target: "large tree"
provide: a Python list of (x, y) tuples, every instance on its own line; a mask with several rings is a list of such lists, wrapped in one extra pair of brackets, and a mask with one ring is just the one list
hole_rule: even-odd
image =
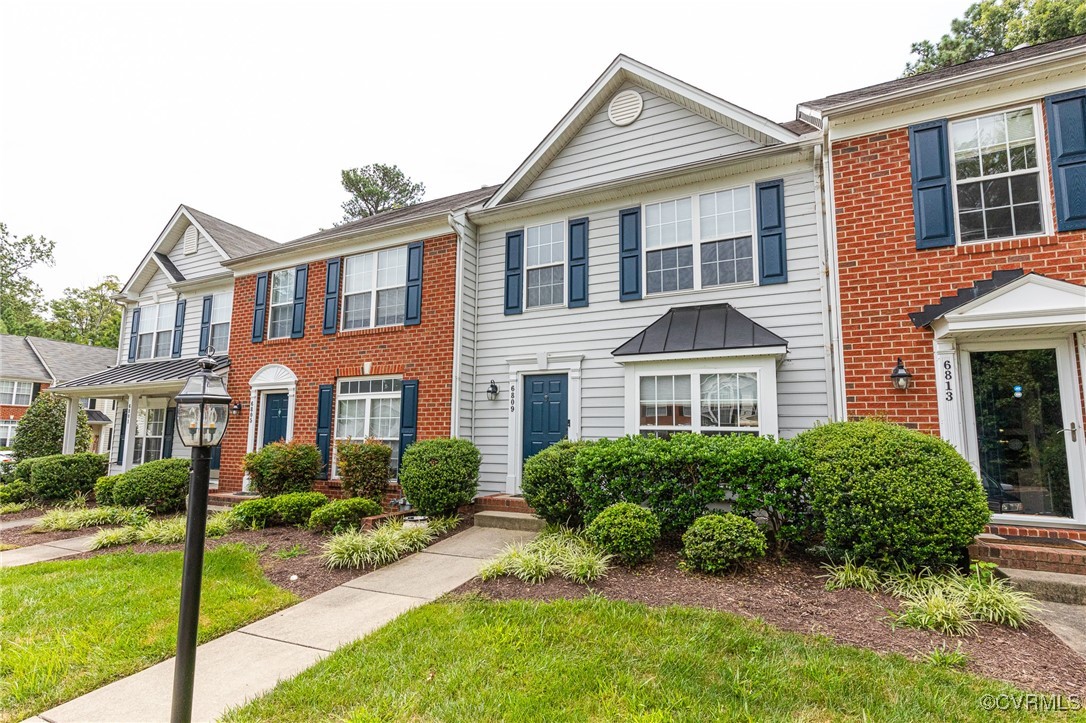
[(422, 200), (425, 190), (424, 184), (413, 182), (398, 166), (376, 163), (362, 167), (342, 170), (341, 181), (344, 188), (352, 197), (341, 205), (345, 215), (338, 225), (386, 211), (404, 207), (417, 203)]
[(49, 326), (49, 336), (54, 339), (109, 348), (114, 348), (118, 345), (121, 317), (120, 307), (110, 298), (121, 289), (117, 276), (106, 276), (101, 283), (81, 289), (67, 287), (62, 298), (53, 300), (49, 304), (52, 316)]
[(1086, 4), (1081, 0), (982, 0), (968, 7), (963, 17), (951, 21), (951, 31), (936, 42), (925, 40), (911, 44), (911, 52), (918, 57), (915, 61), (907, 63), (904, 75), (908, 76), (985, 57), (1010, 50), (1021, 45), (1034, 45), (1086, 33)]
[(46, 323), (39, 314), (43, 308), (41, 288), (26, 275), (31, 267), (40, 264), (53, 267), (55, 242), (40, 236), (27, 235), (22, 237), (12, 236), (4, 223), (0, 221), (0, 333), (40, 336), (46, 333)]

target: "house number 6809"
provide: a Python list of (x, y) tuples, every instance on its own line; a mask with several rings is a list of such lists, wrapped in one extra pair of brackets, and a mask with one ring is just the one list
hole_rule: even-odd
[(944, 360), (943, 364), (945, 385), (945, 401), (953, 401), (954, 397), (952, 388), (953, 378), (953, 368), (950, 360)]
[(510, 412), (515, 412), (516, 396), (516, 384), (510, 384), (510, 401), (509, 408)]

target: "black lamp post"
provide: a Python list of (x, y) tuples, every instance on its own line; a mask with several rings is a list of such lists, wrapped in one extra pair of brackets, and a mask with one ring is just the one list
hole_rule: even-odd
[(213, 373), (216, 360), (208, 357), (199, 360), (200, 371), (190, 377), (176, 399), (176, 424), (179, 435), (185, 445), (192, 448), (192, 471), (189, 490), (182, 584), (172, 700), (171, 719), (172, 723), (187, 723), (191, 720), (198, 620), (201, 590), (210, 470), (211, 449), (220, 444), (229, 419), (230, 398), (222, 378)]

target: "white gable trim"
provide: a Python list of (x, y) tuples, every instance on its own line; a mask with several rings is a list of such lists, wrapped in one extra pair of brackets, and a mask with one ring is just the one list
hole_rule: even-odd
[(965, 333), (1017, 329), (1035, 329), (1039, 332), (1060, 330), (1077, 331), (1086, 330), (1086, 287), (1030, 273), (945, 314), (931, 323), (936, 339)]
[(510, 177), (484, 205), (485, 209), (492, 208), (507, 200), (514, 200), (558, 153), (602, 105), (604, 101), (624, 83), (630, 81), (740, 133), (770, 143), (788, 143), (797, 140), (799, 136), (767, 119), (685, 83), (624, 55), (620, 54)]
[(122, 289), (121, 293), (127, 295), (131, 298), (134, 284), (146, 271), (148, 264), (152, 263), (172, 281), (172, 276), (164, 269), (154, 256), (155, 252), (168, 253), (164, 250), (170, 234), (182, 217), (192, 224), (220, 255), (225, 260), (229, 260), (228, 256), (213, 238), (196, 220), (183, 205), (180, 205), (158, 236)]

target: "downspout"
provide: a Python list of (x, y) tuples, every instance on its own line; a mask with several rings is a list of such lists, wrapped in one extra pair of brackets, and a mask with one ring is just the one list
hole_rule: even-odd
[(833, 179), (833, 154), (829, 118), (822, 115), (823, 133), (823, 142), (822, 171), (820, 175), (821, 193), (818, 198), (822, 209), (822, 218), (826, 234), (828, 254), (829, 302), (827, 309), (831, 319), (830, 324), (834, 385), (833, 383), (835, 420), (839, 421), (847, 421), (847, 406), (843, 352), (841, 339), (843, 335), (840, 307), (841, 301), (838, 250), (835, 217), (835, 197)]
[[(451, 394), (450, 437), (460, 437), (461, 401), (461, 390), (463, 366), (463, 301), (465, 290), (465, 260), (464, 245), (470, 242), (468, 231), (470, 230), (462, 218), (458, 218), (454, 213), (449, 213), (447, 219), (448, 224), (457, 235), (457, 244), (454, 310), (454, 333)], [(474, 431), (474, 394), (471, 394), (471, 408), (472, 435)], [(472, 372), (472, 386), (474, 386), (474, 366)]]
[(819, 284), (823, 313), (821, 314), (825, 377), (828, 395), (828, 422), (837, 420), (836, 398), (837, 381), (834, 368), (833, 305), (830, 276), (830, 256), (828, 248), (825, 208), (822, 199), (825, 192), (824, 184), (823, 155), (822, 145), (814, 146), (812, 172), (819, 187), (815, 195), (816, 213), (820, 217), (816, 226), (819, 239), (818, 249), (820, 266)]

